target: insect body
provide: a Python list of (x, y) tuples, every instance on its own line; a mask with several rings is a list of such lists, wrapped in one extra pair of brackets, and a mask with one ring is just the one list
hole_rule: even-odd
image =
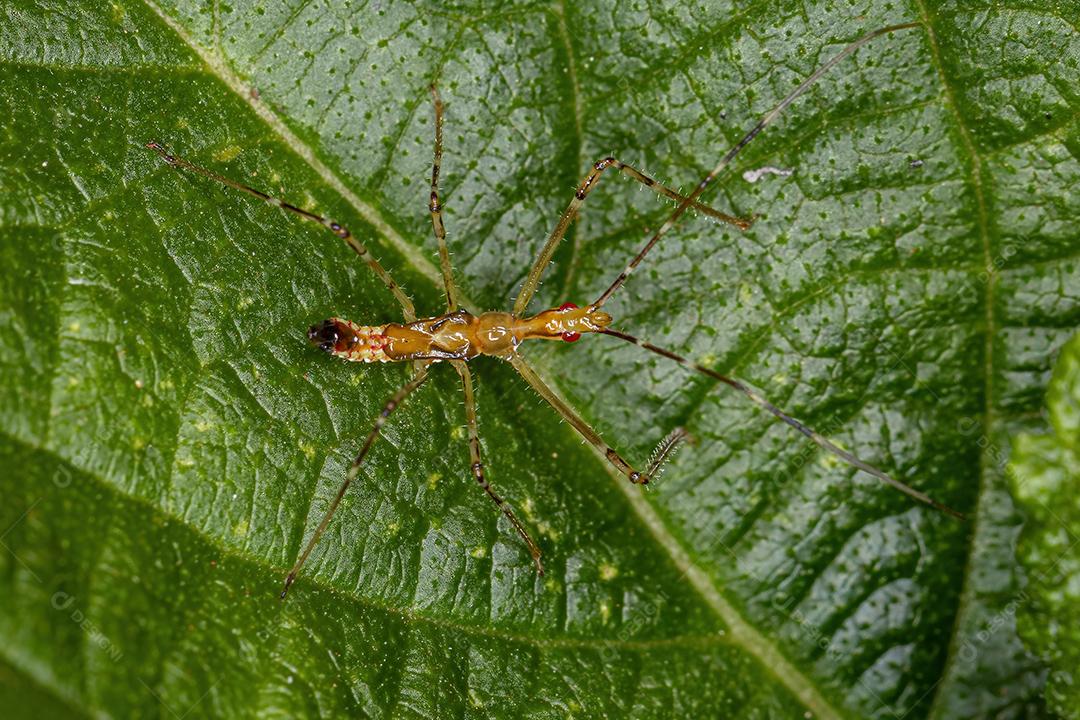
[[(754, 220), (728, 215), (698, 202), (697, 198), (757, 134), (830, 68), (877, 36), (917, 26), (911, 23), (883, 28), (864, 35), (822, 65), (759, 121), (686, 196), (664, 186), (633, 167), (609, 156), (597, 162), (585, 177), (532, 266), (510, 312), (471, 312), (460, 307), (452, 274), (438, 194), (438, 182), (442, 153), (442, 104), (435, 87), (431, 88), (435, 110), (435, 145), (429, 209), (438, 246), (447, 305), (445, 314), (418, 320), (411, 300), (361, 243), (342, 225), (174, 156), (154, 141), (146, 145), (170, 164), (210, 178), (308, 220), (320, 223), (344, 241), (366, 262), (400, 304), (405, 322), (371, 326), (333, 317), (309, 328), (308, 339), (321, 350), (344, 360), (369, 363), (402, 362), (413, 363), (413, 377), (387, 401), (366, 438), (329, 507), (285, 580), (282, 599), (320, 538), (390, 414), (426, 381), (432, 363), (448, 362), (462, 378), (472, 476), (516, 530), (529, 551), (538, 573), (543, 574), (541, 551), (512, 510), (487, 481), (481, 456), (472, 378), (467, 361), (484, 354), (508, 361), (525, 381), (590, 444), (632, 483), (646, 484), (687, 433), (678, 427), (660, 443), (644, 472), (631, 465), (545, 383), (518, 351), (521, 342), (537, 339), (574, 342), (586, 334), (598, 334), (618, 339), (679, 363), (688, 370), (710, 376), (737, 391), (847, 464), (873, 475), (916, 500), (960, 518), (960, 514), (844, 450), (777, 407), (747, 384), (611, 327), (614, 319), (601, 309), (687, 209), (691, 208), (745, 230)], [(569, 303), (528, 316), (526, 311), (543, 274), (576, 214), (605, 171), (614, 168), (679, 205), (601, 295), (583, 308)]]
[(418, 320), (405, 324), (393, 323), (378, 327), (361, 326), (348, 320), (331, 318), (309, 329), (308, 338), (322, 350), (346, 360), (368, 362), (427, 360), (468, 360), (482, 354), (506, 359), (514, 354), (522, 341), (529, 339), (576, 341), (584, 333), (603, 332), (612, 321), (611, 315), (599, 310), (581, 309), (570, 302), (557, 309), (548, 310), (529, 318), (520, 318), (506, 312), (486, 312), (476, 315), (460, 310), (436, 317)]

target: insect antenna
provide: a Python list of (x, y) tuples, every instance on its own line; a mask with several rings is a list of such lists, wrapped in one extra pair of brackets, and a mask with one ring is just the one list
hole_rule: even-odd
[(697, 199), (711, 182), (719, 176), (739, 153), (747, 145), (790, 105), (833, 67), (865, 44), (882, 35), (920, 26), (916, 21), (877, 29), (866, 34), (848, 45), (818, 68), (765, 115), (723, 156), (716, 167), (698, 183), (692, 192), (684, 198), (675, 210), (653, 235), (615, 280), (590, 307), (594, 309), (602, 306), (623, 284), (657, 242), (671, 229), (688, 208), (697, 204)]
[(691, 361), (675, 353), (642, 340), (634, 336), (605, 327), (601, 332), (677, 362), (689, 369), (709, 376), (737, 390), (763, 409), (797, 430), (823, 449), (855, 468), (863, 471), (879, 479), (912, 498), (922, 503), (962, 520), (963, 514), (931, 498), (924, 493), (893, 478), (889, 475), (838, 446), (803, 423), (780, 409), (748, 385), (739, 380), (725, 375)]

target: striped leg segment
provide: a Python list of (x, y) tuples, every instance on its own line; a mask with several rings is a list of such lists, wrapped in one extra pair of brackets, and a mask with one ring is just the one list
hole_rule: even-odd
[(289, 589), (332, 518), (349, 487), (358, 475), (364, 458), (379, 435), (386, 421), (394, 410), (404, 401), (406, 397), (422, 385), (428, 377), (426, 364), (414, 374), (410, 381), (398, 390), (384, 406), (347, 473), (332, 502), (303, 551), (288, 574), (280, 597), (284, 599)]
[(778, 116), (822, 76), (837, 64), (867, 43), (879, 36), (919, 26), (919, 23), (906, 23), (886, 27), (870, 32), (848, 45), (816, 70), (773, 108), (730, 149), (711, 172), (705, 176), (647, 242), (616, 279), (589, 307), (599, 308), (619, 289), (652, 248), (675, 224), (689, 207), (698, 207), (696, 200), (713, 180), (720, 175), (743, 148), (747, 145)]
[(434, 157), (432, 169), (429, 210), (435, 236), (438, 242), (439, 256), (447, 302), (448, 313), (458, 309), (457, 292), (453, 278), (448, 249), (446, 243), (446, 233), (442, 215), (438, 192), (438, 182), (442, 158), (442, 136), (443, 104), (434, 83), (430, 88), (434, 104), (435, 124), (435, 138)]
[(804, 435), (820, 447), (857, 469), (861, 470), (879, 479), (915, 500), (960, 519), (965, 518), (961, 513), (934, 500), (924, 493), (899, 481), (840, 447), (774, 405), (755, 390), (741, 381), (722, 374), (691, 361), (675, 353), (622, 332), (607, 328), (602, 333), (620, 339), (677, 362), (689, 369), (706, 375), (733, 388), (747, 397), (757, 405)]
[[(558, 245), (561, 241), (586, 198), (608, 168), (614, 168), (663, 196), (679, 202), (687, 202), (688, 198), (665, 186), (635, 168), (612, 157), (606, 157), (596, 163), (580, 184), (573, 198), (556, 225), (538, 256), (515, 301), (513, 312), (517, 315), (522, 315), (539, 286), (541, 276), (550, 262)], [(745, 230), (752, 224), (754, 218), (739, 218), (718, 211), (710, 207), (691, 200), (690, 206), (711, 217)]]
[(464, 390), (466, 418), (467, 422), (471, 473), (476, 481), (512, 525), (527, 547), (534, 563), (538, 575), (544, 575), (540, 549), (514, 514), (508, 503), (495, 492), (486, 478), (480, 452), (480, 447), (474, 394), (471, 373), (466, 363), (462, 361), (451, 361), (454, 367), (462, 378)]
[(401, 305), (405, 322), (411, 322), (417, 319), (413, 303), (403, 290), (392, 278), (389, 273), (370, 253), (368, 249), (343, 226), (329, 219), (293, 205), (259, 190), (232, 180), (167, 152), (164, 147), (152, 141), (145, 144), (147, 148), (154, 151), (168, 164), (208, 178), (234, 189), (264, 201), (269, 204), (307, 220), (315, 222), (325, 227), (347, 243), (352, 250), (363, 259), (376, 275), (390, 291)]

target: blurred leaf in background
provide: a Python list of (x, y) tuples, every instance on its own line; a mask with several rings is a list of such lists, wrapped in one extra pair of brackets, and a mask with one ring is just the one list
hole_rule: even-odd
[[(1080, 9), (1071, 3), (500, 3), (6, 0), (0, 11), (0, 489), (0, 687), (48, 715), (237, 717), (627, 717), (1012, 718), (1041, 716), (1046, 667), (1021, 645), (1010, 608), (1024, 585), (1013, 551), (1020, 524), (1004, 471), (1013, 434), (1036, 429), (1054, 355), (1080, 322), (1078, 70)], [(611, 153), (676, 186), (690, 187), (762, 113), (842, 46), (871, 29), (912, 19), (922, 26), (874, 42), (838, 67), (753, 144), (706, 201), (733, 214), (762, 214), (746, 234), (689, 215), (607, 307), (621, 328), (754, 383), (776, 402), (867, 460), (971, 516), (959, 524), (820, 454), (793, 431), (707, 380), (603, 337), (526, 349), (529, 358), (620, 451), (639, 461), (677, 424), (697, 437), (650, 492), (627, 485), (497, 360), (476, 360), (480, 421), (490, 480), (513, 504), (542, 545), (549, 574), (538, 579), (520, 542), (470, 479), (458, 378), (446, 367), (395, 416), (287, 602), (276, 601), (282, 578), (387, 396), (404, 381), (406, 367), (344, 365), (308, 346), (305, 328), (334, 313), (368, 324), (401, 319), (393, 299), (341, 242), (320, 228), (166, 166), (142, 146), (154, 139), (192, 160), (338, 219), (362, 238), (427, 314), (442, 311), (425, 195), (434, 134), (427, 84), (437, 81), (447, 105), (443, 198), (457, 276), (473, 309), (507, 309), (533, 257), (590, 164)], [(555, 260), (534, 307), (595, 298), (672, 208), (623, 178), (604, 177)], [(792, 172), (746, 181), (742, 173), (769, 166)]]
[(1076, 672), (1080, 655), (1080, 551), (1080, 510), (1075, 489), (1080, 481), (1080, 336), (1076, 336), (1062, 350), (1050, 383), (1047, 402), (1052, 433), (1022, 434), (1015, 439), (1010, 470), (1010, 483), (1024, 510), (1026, 523), (1020, 541), (1019, 555), (1027, 571), (1028, 584), (1015, 604), (1021, 634), (1037, 653), (1047, 658), (1051, 667), (1046, 694), (1052, 708), (1064, 717), (1080, 718), (1080, 698), (1078, 694)]

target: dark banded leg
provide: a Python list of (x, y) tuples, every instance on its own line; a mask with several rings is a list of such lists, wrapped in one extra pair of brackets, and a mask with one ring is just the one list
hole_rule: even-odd
[(321, 537), (349, 487), (358, 475), (363, 460), (380, 433), (388, 417), (404, 400), (411, 393), (423, 384), (427, 378), (428, 367), (424, 365), (413, 376), (410, 381), (398, 390), (384, 406), (356, 457), (350, 466), (342, 483), (329, 507), (303, 551), (288, 574), (280, 597), (284, 599), (291, 585), (294, 581), (303, 565)]
[(510, 507), (493, 489), (486, 479), (480, 453), (480, 445), (477, 422), (475, 401), (471, 373), (466, 363), (462, 361), (452, 361), (453, 366), (461, 376), (463, 382), (465, 401), (465, 408), (469, 437), (470, 468), (473, 477), (502, 513), (510, 522), (529, 550), (538, 575), (543, 575), (544, 571), (541, 561), (541, 551), (522, 524), (516, 517)]
[(711, 172), (705, 176), (647, 242), (616, 279), (592, 304), (590, 308), (599, 308), (617, 291), (658, 241), (674, 226), (678, 219), (690, 207), (700, 208), (696, 201), (705, 189), (755, 137), (823, 75), (838, 63), (864, 45), (879, 36), (914, 27), (918, 27), (920, 23), (905, 23), (886, 27), (870, 32), (848, 45), (816, 70), (773, 108), (730, 149)]
[(509, 356), (509, 361), (526, 382), (573, 427), (590, 444), (605, 457), (621, 473), (626, 476), (631, 483), (644, 484), (649, 481), (649, 476), (636, 470), (599, 436), (597, 432), (551, 390), (519, 354)]
[(151, 141), (146, 144), (147, 148), (153, 150), (168, 164), (214, 180), (222, 184), (264, 201), (271, 205), (300, 217), (317, 223), (325, 227), (347, 243), (357, 255), (361, 257), (391, 292), (402, 307), (404, 319), (408, 322), (415, 321), (416, 315), (412, 301), (362, 243), (354, 237), (348, 229), (336, 222), (293, 205), (254, 188), (237, 182), (169, 153), (159, 143)]
[[(573, 198), (556, 225), (538, 256), (516, 299), (513, 311), (515, 315), (522, 315), (538, 287), (543, 273), (549, 264), (557, 247), (588, 195), (608, 168), (616, 168), (624, 174), (650, 188), (662, 196), (678, 201), (686, 201), (686, 197), (658, 182), (635, 168), (612, 157), (606, 157), (596, 163), (580, 184)], [(753, 218), (744, 219), (725, 214), (703, 204), (692, 202), (693, 207), (711, 217), (745, 230), (752, 224)]]
[(599, 332), (633, 344), (674, 361), (689, 369), (706, 375), (733, 388), (747, 397), (757, 405), (804, 435), (820, 447), (842, 460), (847, 464), (879, 479), (912, 498), (922, 503), (963, 520), (964, 515), (934, 500), (924, 493), (899, 481), (840, 447), (777, 407), (751, 387), (740, 381), (693, 362), (675, 353), (639, 339), (626, 333), (607, 328)]
[(434, 104), (435, 122), (435, 138), (434, 157), (432, 169), (429, 211), (431, 216), (434, 232), (438, 245), (440, 264), (447, 301), (448, 313), (458, 309), (457, 292), (453, 278), (448, 249), (446, 243), (446, 233), (442, 215), (438, 192), (438, 181), (442, 158), (442, 136), (443, 104), (434, 83), (430, 88)]

